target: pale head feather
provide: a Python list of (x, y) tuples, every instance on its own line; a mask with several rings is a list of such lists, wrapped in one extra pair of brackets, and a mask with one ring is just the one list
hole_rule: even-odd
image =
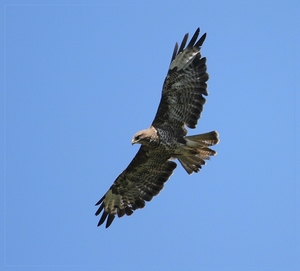
[(153, 141), (157, 141), (158, 139), (158, 137), (156, 129), (152, 126), (150, 128), (143, 130), (140, 131), (135, 134), (132, 139), (132, 144), (137, 144), (135, 143), (143, 144), (147, 144)]

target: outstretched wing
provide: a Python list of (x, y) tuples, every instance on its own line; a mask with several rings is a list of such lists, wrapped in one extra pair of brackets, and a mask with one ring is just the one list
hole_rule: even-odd
[(173, 171), (176, 167), (176, 163), (168, 160), (165, 156), (164, 158), (159, 151), (149, 150), (145, 146), (141, 146), (138, 152), (127, 168), (119, 175), (108, 191), (95, 205), (101, 205), (94, 215), (98, 215), (103, 211), (102, 215), (98, 224), (99, 227), (107, 218), (106, 224), (106, 228), (108, 228), (117, 214), (120, 218), (125, 214), (130, 216), (136, 209), (145, 207), (145, 201), (149, 201), (163, 189), (165, 183), (173, 173)]
[(163, 125), (171, 126), (175, 129), (182, 129), (183, 134), (186, 134), (183, 124), (190, 128), (195, 128), (198, 120), (203, 109), (203, 106), (206, 100), (202, 95), (208, 95), (206, 82), (208, 79), (206, 64), (206, 57), (201, 58), (200, 49), (205, 39), (206, 34), (202, 35), (199, 40), (198, 37), (200, 31), (199, 27), (184, 50), (188, 37), (188, 34), (185, 35), (178, 51), (178, 43), (176, 43), (168, 73), (164, 82), (161, 100), (156, 115), (152, 124), (154, 127), (165, 126)]

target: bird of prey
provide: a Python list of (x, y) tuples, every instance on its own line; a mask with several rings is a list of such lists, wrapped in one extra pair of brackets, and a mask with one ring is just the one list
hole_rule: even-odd
[(207, 88), (207, 83), (208, 78), (206, 62), (206, 58), (201, 56), (200, 49), (206, 37), (206, 32), (198, 39), (200, 31), (199, 27), (185, 48), (189, 34), (185, 35), (179, 48), (176, 42), (167, 75), (164, 82), (159, 106), (155, 117), (150, 127), (135, 134), (132, 139), (132, 144), (141, 143), (139, 150), (129, 165), (116, 179), (105, 195), (96, 203), (99, 207), (94, 215), (98, 215), (102, 212), (98, 226), (106, 222), (106, 229), (110, 226), (116, 215), (120, 217), (132, 214), (134, 210), (145, 207), (145, 201), (149, 201), (163, 189), (165, 183), (172, 174), (177, 165), (173, 160), (177, 158), (188, 174), (199, 171), (208, 159), (217, 153), (208, 147), (218, 143), (219, 139), (216, 131), (195, 135), (187, 136), (187, 131), (185, 127), (195, 128), (206, 101), (204, 97), (208, 95)]

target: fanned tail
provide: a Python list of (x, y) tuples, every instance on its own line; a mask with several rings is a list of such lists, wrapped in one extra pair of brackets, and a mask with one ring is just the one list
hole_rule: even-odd
[(194, 172), (198, 172), (201, 168), (202, 165), (205, 165), (205, 160), (209, 160), (211, 156), (218, 154), (213, 150), (207, 147), (212, 146), (218, 143), (219, 141), (218, 133), (216, 131), (212, 131), (207, 133), (185, 137), (186, 143), (180, 152), (180, 155), (176, 156), (189, 175)]

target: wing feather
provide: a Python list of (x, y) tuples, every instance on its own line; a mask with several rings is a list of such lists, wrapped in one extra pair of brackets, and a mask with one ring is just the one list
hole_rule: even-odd
[(162, 155), (158, 150), (148, 150), (146, 146), (141, 146), (138, 152), (130, 164), (117, 178), (106, 194), (95, 204), (100, 206), (94, 215), (99, 215), (103, 211), (98, 224), (98, 227), (106, 221), (106, 228), (109, 227), (116, 215), (119, 217), (132, 214), (134, 210), (145, 207), (145, 201), (149, 201), (163, 189), (165, 183), (173, 173), (173, 171), (176, 167), (176, 163), (168, 160), (169, 157)]
[(207, 88), (207, 83), (208, 77), (205, 57), (201, 57), (200, 48), (205, 40), (206, 34), (202, 35), (198, 41), (197, 41), (200, 31), (199, 27), (184, 50), (188, 38), (188, 34), (185, 35), (177, 53), (178, 44), (176, 43), (168, 73), (164, 82), (160, 103), (156, 115), (152, 124), (155, 127), (166, 125), (171, 126), (175, 129), (179, 130), (186, 135), (186, 131), (183, 126), (184, 125), (190, 128), (195, 128), (200, 117), (206, 100), (204, 97), (208, 95)]
[(175, 58), (177, 54), (178, 47), (178, 43), (176, 41), (175, 45), (172, 56), (171, 60), (171, 64), (172, 62)]
[[(188, 37), (188, 33), (186, 34), (185, 35), (182, 41), (179, 49), (177, 54), (181, 53), (183, 50), (186, 44)], [(174, 60), (176, 55), (175, 55), (173, 60), (172, 58), (172, 62)]]

